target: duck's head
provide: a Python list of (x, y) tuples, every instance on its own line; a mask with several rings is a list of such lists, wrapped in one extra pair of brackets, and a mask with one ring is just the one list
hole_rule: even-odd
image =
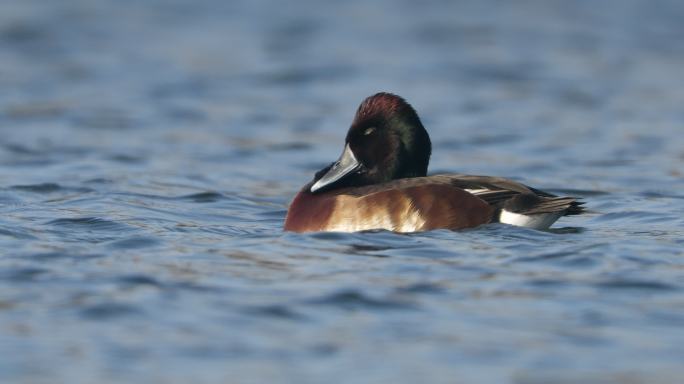
[(395, 179), (422, 176), (426, 176), (431, 150), (431, 143), (427, 133), (414, 109), (401, 97), (388, 93), (379, 93), (365, 99), (359, 107), (346, 137), (344, 149), (338, 160), (317, 173), (310, 189), (311, 193), (319, 192), (333, 188), (368, 185), (382, 183)]

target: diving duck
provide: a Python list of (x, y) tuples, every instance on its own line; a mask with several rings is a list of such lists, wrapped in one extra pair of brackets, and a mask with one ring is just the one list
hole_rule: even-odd
[(439, 174), (426, 176), (431, 152), (431, 141), (414, 108), (398, 95), (382, 92), (366, 98), (359, 107), (345, 139), (344, 148), (339, 159), (316, 173), (313, 179), (301, 189), (290, 204), (283, 230), (298, 232), (328, 231), (351, 232), (382, 229), (402, 233), (443, 229), (458, 230), (496, 222), (538, 229), (547, 229), (562, 216), (582, 214), (582, 202), (572, 197), (560, 197), (505, 178), (458, 174)]

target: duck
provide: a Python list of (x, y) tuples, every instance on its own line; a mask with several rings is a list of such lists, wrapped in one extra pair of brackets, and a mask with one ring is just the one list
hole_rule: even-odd
[(547, 229), (562, 216), (583, 214), (582, 201), (574, 197), (561, 197), (506, 178), (455, 173), (426, 175), (432, 148), (430, 138), (414, 108), (400, 96), (383, 91), (367, 98), (360, 104), (346, 136), (342, 153), (337, 161), (331, 163), (316, 173), (311, 181), (305, 184), (290, 203), (284, 225), (284, 230), (294, 232), (355, 232), (375, 230), (384, 230), (402, 233), (420, 232), (440, 229), (457, 230), (472, 228), (491, 223), (500, 223), (542, 230)]

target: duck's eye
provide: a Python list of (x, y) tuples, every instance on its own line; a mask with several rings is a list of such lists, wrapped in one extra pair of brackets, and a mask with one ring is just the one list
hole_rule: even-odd
[(376, 129), (375, 127), (370, 127), (366, 129), (363, 134), (365, 136), (367, 136), (373, 133)]

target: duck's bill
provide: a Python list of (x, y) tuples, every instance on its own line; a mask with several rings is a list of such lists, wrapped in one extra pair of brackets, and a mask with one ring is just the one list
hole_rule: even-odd
[(310, 191), (313, 193), (325, 187), (330, 186), (348, 175), (353, 173), (362, 167), (361, 163), (356, 158), (353, 152), (347, 143), (341, 156), (323, 176), (315, 183), (311, 186)]

